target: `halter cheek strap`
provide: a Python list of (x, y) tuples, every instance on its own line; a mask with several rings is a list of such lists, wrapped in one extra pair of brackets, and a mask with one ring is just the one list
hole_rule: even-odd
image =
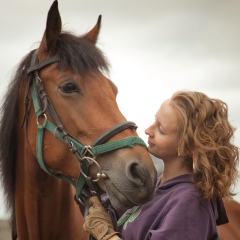
[[(76, 189), (76, 199), (81, 203), (86, 202), (88, 197), (89, 197), (87, 191), (83, 188), (86, 182), (93, 196), (95, 191), (92, 185), (92, 181), (96, 182), (101, 178), (108, 178), (102, 171), (100, 165), (96, 162), (95, 157), (104, 153), (110, 152), (122, 148), (128, 147), (132, 148), (135, 145), (140, 145), (147, 148), (146, 144), (141, 138), (134, 136), (129, 137), (115, 141), (106, 143), (110, 139), (117, 134), (129, 128), (132, 129), (136, 129), (137, 125), (133, 122), (127, 121), (120, 124), (107, 131), (90, 146), (86, 146), (79, 141), (67, 132), (61, 123), (57, 114), (48, 96), (37, 71), (52, 63), (60, 61), (60, 57), (55, 56), (40, 63), (37, 60), (37, 49), (33, 54), (31, 62), (31, 66), (27, 69), (27, 73), (30, 74), (31, 94), (37, 119), (38, 131), (36, 147), (38, 163), (44, 171), (49, 174), (59, 178), (68, 180)], [(77, 181), (74, 181), (71, 177), (61, 174), (54, 174), (48, 169), (44, 161), (43, 152), (43, 142), (45, 129), (47, 130), (66, 144), (71, 152), (76, 156), (80, 163), (80, 175)], [(98, 169), (97, 179), (92, 180), (88, 175), (89, 167), (93, 163), (97, 165)], [(47, 111), (56, 124), (54, 124), (48, 120), (45, 112)]]

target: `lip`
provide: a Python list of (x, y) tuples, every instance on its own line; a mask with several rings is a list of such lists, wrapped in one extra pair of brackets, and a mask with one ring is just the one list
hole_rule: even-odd
[(149, 140), (148, 139), (148, 143), (150, 147), (153, 147), (155, 145)]
[[(113, 188), (106, 182), (107, 183), (106, 186), (107, 191), (106, 191), (108, 195), (111, 202), (116, 209), (120, 210), (124, 209), (128, 209), (136, 205), (131, 201), (114, 185), (114, 188)], [(115, 206), (115, 203), (118, 202), (117, 206)]]

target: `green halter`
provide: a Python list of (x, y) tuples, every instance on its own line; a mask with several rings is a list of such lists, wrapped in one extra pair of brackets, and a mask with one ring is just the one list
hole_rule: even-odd
[[(55, 61), (59, 61), (59, 59), (54, 56), (54, 60), (51, 58), (33, 66), (29, 67), (28, 73), (33, 72), (35, 77), (31, 78), (31, 93), (34, 107), (37, 118), (38, 130), (36, 146), (37, 156), (38, 162), (42, 169), (47, 173), (54, 176), (59, 178), (68, 180), (76, 189), (76, 197), (78, 198), (85, 199), (86, 197), (83, 192), (83, 188), (88, 174), (90, 164), (93, 162), (98, 165), (99, 173), (98, 177), (102, 174), (100, 165), (95, 161), (95, 157), (99, 155), (104, 153), (113, 151), (122, 148), (128, 147), (132, 148), (135, 145), (139, 145), (143, 146), (147, 148), (146, 144), (141, 138), (134, 136), (111, 142), (105, 143), (107, 141), (112, 137), (118, 133), (128, 128), (136, 128), (135, 124), (131, 122), (127, 122), (119, 125), (110, 130), (106, 133), (98, 140), (91, 146), (85, 146), (80, 142), (72, 136), (66, 132), (63, 126), (59, 124), (59, 120), (49, 99), (47, 100), (49, 105), (44, 107), (43, 110), (40, 104), (44, 102), (46, 95), (46, 91), (44, 97), (41, 97), (41, 94), (39, 92), (45, 91), (45, 90), (38, 75), (37, 70)], [(44, 133), (46, 129), (63, 142), (66, 143), (72, 153), (76, 155), (80, 163), (80, 167), (81, 171), (80, 175), (77, 181), (74, 181), (71, 177), (61, 174), (55, 174), (50, 171), (47, 167), (44, 161), (43, 154), (43, 145)], [(46, 108), (48, 111), (50, 107), (50, 114), (53, 119), (58, 122), (57, 126), (48, 120), (45, 114)], [(42, 120), (43, 124), (39, 123), (39, 118), (44, 118)], [(39, 85), (41, 86), (39, 91)], [(95, 181), (100, 180), (96, 179)]]

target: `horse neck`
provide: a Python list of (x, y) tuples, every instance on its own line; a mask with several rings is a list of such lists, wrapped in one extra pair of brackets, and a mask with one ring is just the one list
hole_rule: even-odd
[(19, 131), (18, 137), (19, 139), (17, 148), (16, 171), (15, 202), (16, 225), (18, 237), (19, 240), (25, 240), (32, 239), (36, 240), (51, 239), (87, 239), (87, 235), (83, 231), (82, 226), (84, 221), (78, 206), (73, 199), (75, 191), (71, 185), (67, 181), (58, 179), (47, 174), (42, 170), (41, 170), (36, 158), (29, 146), (27, 140), (22, 141), (22, 137), (26, 134), (24, 128)]

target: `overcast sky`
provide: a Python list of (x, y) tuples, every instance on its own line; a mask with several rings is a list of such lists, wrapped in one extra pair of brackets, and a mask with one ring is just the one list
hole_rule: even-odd
[[(237, 128), (235, 140), (235, 145), (240, 146), (240, 30), (240, 0), (234, 0), (130, 0), (115, 1), (111, 0), (71, 0), (65, 1), (59, 0), (59, 7), (64, 29), (72, 31), (80, 35), (91, 29), (97, 21), (98, 15), (102, 14), (102, 26), (99, 38), (98, 46), (106, 55), (111, 65), (110, 77), (119, 89), (118, 102), (121, 110), (128, 120), (134, 121), (139, 125), (138, 134), (146, 141), (144, 130), (154, 121), (154, 115), (162, 102), (176, 91), (182, 89), (202, 91), (211, 97), (220, 98), (229, 105), (229, 118), (232, 124)], [(1, 37), (0, 51), (1, 55), (0, 62), (0, 98), (6, 90), (15, 66), (20, 62), (21, 58), (31, 50), (38, 47), (38, 43), (41, 39), (45, 28), (47, 13), (53, 0), (30, 1), (0, 0), (0, 21)], [(6, 216), (3, 207), (1, 194), (0, 199), (0, 218)], [(235, 198), (240, 202), (240, 194)]]

